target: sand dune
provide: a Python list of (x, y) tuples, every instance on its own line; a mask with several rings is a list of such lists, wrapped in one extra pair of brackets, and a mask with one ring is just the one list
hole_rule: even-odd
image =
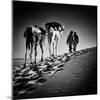
[(24, 68), (23, 64), (20, 65), (16, 67), (13, 71), (13, 95), (15, 99), (18, 98), (34, 98), (58, 96), (66, 96), (77, 95), (81, 95), (96, 94), (97, 92), (97, 49), (95, 46), (94, 48), (90, 48), (78, 51), (75, 53), (68, 54), (66, 53), (57, 57), (50, 59), (51, 58), (46, 58), (43, 62), (39, 62), (35, 65), (36, 64), (32, 64), (26, 65), (28, 66)]

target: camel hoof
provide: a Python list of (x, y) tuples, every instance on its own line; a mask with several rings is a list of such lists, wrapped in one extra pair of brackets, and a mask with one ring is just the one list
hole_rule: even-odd
[(26, 66), (26, 63), (24, 63), (24, 66)]
[(34, 64), (36, 64), (36, 61), (34, 61)]
[(43, 62), (43, 58), (42, 57), (41, 62)]
[(33, 65), (33, 62), (29, 63)]
[(27, 67), (26, 63), (25, 65), (24, 63), (23, 68)]

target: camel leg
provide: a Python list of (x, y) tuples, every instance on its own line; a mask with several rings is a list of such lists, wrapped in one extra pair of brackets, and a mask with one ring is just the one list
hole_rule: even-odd
[(42, 51), (41, 61), (43, 61), (43, 45), (44, 44), (40, 43), (41, 53)]
[(32, 56), (33, 50), (33, 46), (31, 46), (30, 55), (30, 63), (32, 63)]
[(36, 63), (36, 59), (37, 53), (37, 44), (36, 44), (34, 49), (35, 53), (35, 59), (34, 63)]
[(54, 31), (53, 34), (51, 42), (52, 49), (53, 51), (52, 52), (52, 56), (54, 56), (54, 45), (55, 39), (54, 41), (55, 35)]
[(25, 58), (25, 64), (24, 64), (26, 67), (27, 59), (27, 53), (28, 49), (26, 47)]
[(56, 55), (57, 57), (57, 49), (58, 41), (58, 37), (56, 40), (55, 49)]
[(52, 44), (53, 48), (53, 52), (52, 56), (54, 56), (54, 41)]
[(56, 43), (55, 49), (56, 53), (56, 57), (58, 53), (57, 54), (58, 50), (58, 45), (60, 41), (60, 34), (61, 33), (57, 34)]
[(51, 58), (51, 43), (49, 43), (49, 55)]
[(51, 57), (51, 39), (49, 35), (48, 34), (48, 39), (49, 51), (49, 57)]

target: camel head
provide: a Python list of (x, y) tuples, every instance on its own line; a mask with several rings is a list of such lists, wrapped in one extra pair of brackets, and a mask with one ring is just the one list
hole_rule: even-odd
[(59, 27), (59, 31), (61, 36), (61, 38), (64, 31), (64, 25), (61, 26), (63, 27)]
[(32, 33), (32, 26), (27, 26), (25, 31), (23, 35), (25, 39), (27, 36), (28, 35), (31, 33)]

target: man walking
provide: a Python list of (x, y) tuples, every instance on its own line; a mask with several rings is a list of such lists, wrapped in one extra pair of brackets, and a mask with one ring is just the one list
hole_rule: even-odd
[(77, 45), (79, 42), (79, 38), (77, 34), (77, 33), (72, 30), (71, 30), (68, 36), (66, 43), (67, 44), (69, 45), (69, 51), (70, 53), (74, 51), (75, 53)]

